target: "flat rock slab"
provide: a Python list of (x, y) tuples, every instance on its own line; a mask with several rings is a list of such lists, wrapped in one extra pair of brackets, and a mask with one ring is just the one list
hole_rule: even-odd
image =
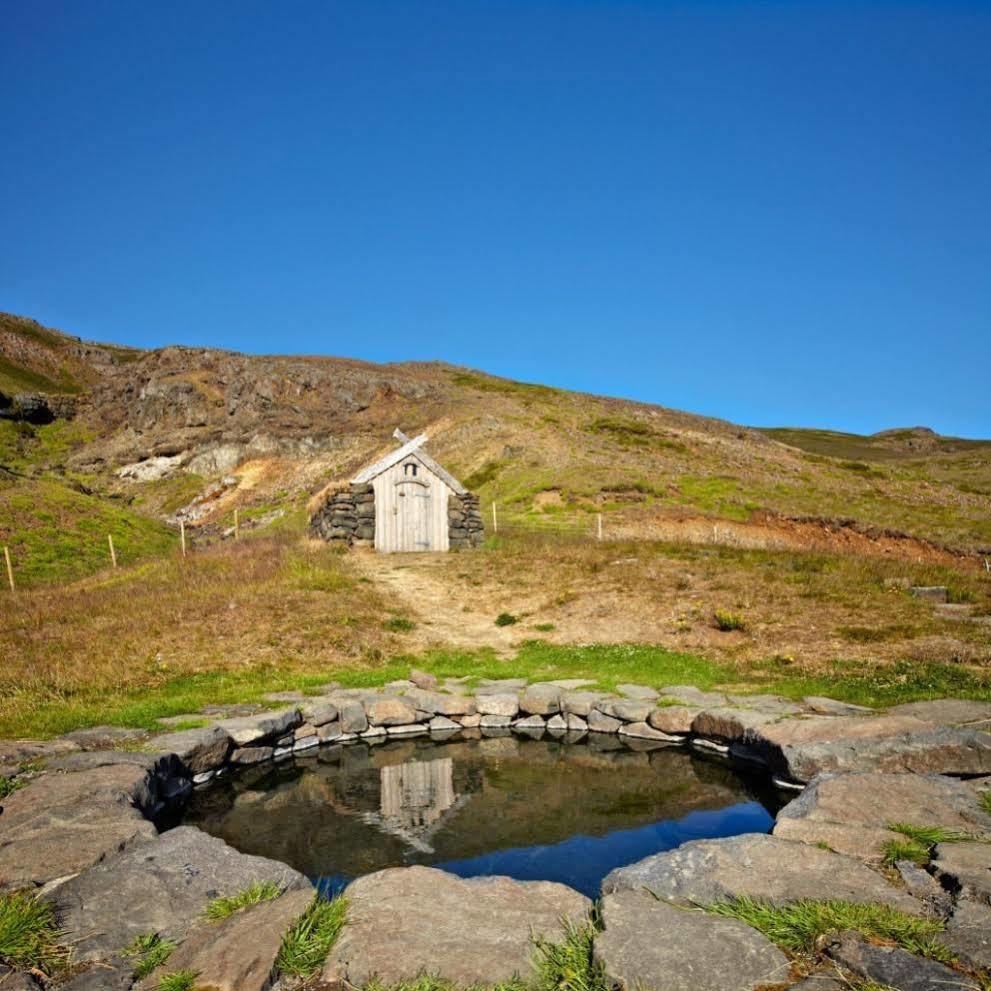
[(141, 811), (141, 804), (151, 800), (148, 771), (140, 764), (117, 763), (71, 774), (49, 772), (5, 799), (0, 817), (0, 888), (39, 885), (77, 873), (132, 844), (153, 839), (158, 833)]
[(571, 691), (562, 693), (561, 699), (562, 711), (582, 717), (587, 717), (598, 703), (609, 697), (607, 692)]
[(656, 689), (646, 686), (635, 684), (620, 684), (615, 687), (618, 693), (628, 698), (643, 701), (651, 701), (658, 698), (659, 693)]
[(938, 775), (863, 773), (825, 774), (814, 777), (803, 793), (779, 811), (773, 832), (775, 836), (812, 844), (825, 843), (834, 850), (868, 861), (881, 861), (885, 842), (903, 838), (887, 829), (888, 823), (901, 822), (924, 826), (940, 826), (959, 832), (979, 834), (991, 831), (991, 816), (981, 810), (970, 787), (962, 781)]
[[(452, 716), (470, 715), (475, 713), (477, 708), (476, 699), (472, 697), (427, 691), (413, 687), (407, 691), (405, 696), (418, 709), (435, 715)], [(503, 695), (490, 696), (496, 698), (504, 698)], [(516, 702), (515, 695), (512, 702)]]
[(844, 702), (821, 696), (805, 696), (803, 701), (807, 709), (814, 714), (825, 715), (858, 715), (871, 714), (873, 710), (867, 707)]
[(638, 991), (643, 988), (661, 991), (751, 991), (757, 987), (787, 981), (791, 965), (786, 956), (760, 933), (740, 921), (708, 915), (702, 912), (682, 909), (665, 903), (642, 891), (624, 891), (606, 896), (602, 903), (603, 930), (594, 940), (594, 959), (602, 965), (608, 986), (623, 991)]
[(213, 991), (265, 991), (271, 986), (271, 977), (284, 935), (313, 902), (313, 892), (304, 890), (289, 891), (276, 899), (249, 907), (216, 924), (204, 923), (197, 926), (161, 968), (139, 987), (155, 988), (166, 973), (189, 969), (197, 974), (197, 987), (209, 988)]
[(952, 917), (948, 920), (946, 932), (941, 936), (941, 940), (964, 964), (973, 968), (991, 971), (991, 906), (964, 898), (958, 901)]
[(465, 986), (489, 985), (518, 976), (531, 976), (532, 934), (555, 940), (562, 938), (562, 920), (583, 921), (592, 907), (588, 899), (564, 885), (548, 882), (520, 882), (504, 877), (462, 879), (435, 869), (418, 866), (383, 870), (352, 882), (345, 891), (349, 906), (347, 922), (323, 969), (323, 981), (345, 981), (359, 988), (375, 979), (387, 987), (428, 973)]
[(103, 750), (122, 743), (139, 741), (149, 735), (146, 731), (138, 729), (110, 726), (98, 726), (77, 730), (66, 734), (64, 738), (76, 744), (84, 751), (93, 750)]
[(272, 881), (285, 890), (313, 892), (308, 879), (286, 865), (264, 858), (241, 854), (220, 840), (192, 827), (177, 827), (155, 841), (133, 846), (93, 867), (56, 888), (48, 897), (55, 905), (64, 929), (63, 940), (73, 946), (77, 960), (103, 959), (128, 946), (137, 935), (150, 932), (182, 939), (213, 897), (235, 895), (255, 881)]
[(940, 699), (903, 704), (896, 706), (889, 710), (891, 714), (912, 716), (928, 722), (941, 725), (960, 726), (970, 724), (991, 723), (991, 702), (957, 699)]
[(872, 945), (855, 934), (845, 932), (833, 940), (826, 948), (827, 955), (845, 969), (884, 987), (906, 991), (978, 991), (979, 985), (964, 975), (934, 961), (922, 958), (896, 947)]
[(20, 740), (0, 740), (0, 764), (20, 764), (36, 760), (41, 760), (74, 752), (81, 749), (78, 745), (69, 740), (63, 739), (57, 739), (46, 741)]
[(677, 685), (660, 688), (660, 697), (664, 699), (671, 699), (696, 708), (710, 708), (724, 706), (727, 702), (726, 696), (721, 692), (705, 691), (689, 685)]
[(484, 694), (477, 697), (477, 710), (479, 714), (506, 717), (515, 717), (519, 711), (519, 699), (515, 693), (498, 693)]
[(917, 913), (923, 908), (915, 899), (889, 884), (884, 878), (854, 858), (762, 834), (747, 834), (726, 839), (689, 841), (674, 850), (652, 856), (631, 865), (614, 870), (603, 880), (603, 893), (646, 888), (659, 898), (677, 904), (693, 906), (709, 904), (739, 896), (765, 899), (776, 904), (784, 904), (806, 898), (817, 899), (839, 898), (860, 903), (881, 902), (908, 912)]
[(383, 727), (409, 724), (417, 721), (416, 710), (411, 701), (398, 696), (380, 696), (364, 701), (364, 708), (370, 727)]
[(941, 883), (950, 890), (986, 904), (991, 904), (991, 842), (961, 842), (957, 843), (942, 843), (937, 846), (932, 859), (932, 870)]
[[(818, 773), (873, 770), (889, 773), (905, 772), (970, 775), (991, 773), (991, 735), (975, 730), (938, 727), (912, 716), (889, 715), (885, 716), (845, 717), (815, 716), (779, 720), (747, 727), (742, 735), (743, 744), (766, 760), (775, 772), (797, 781), (808, 781)], [(706, 714), (702, 713), (692, 728), (699, 732), (698, 723)]]

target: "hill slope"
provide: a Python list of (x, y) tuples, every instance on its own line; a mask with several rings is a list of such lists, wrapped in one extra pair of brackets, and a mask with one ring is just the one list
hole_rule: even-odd
[[(191, 526), (220, 529), (238, 506), (244, 520), (268, 520), (284, 510), (301, 523), (307, 502), (326, 485), (340, 481), (392, 445), (391, 430), (429, 431), (431, 452), (481, 494), (485, 504), (497, 501), (508, 523), (587, 525), (601, 511), (611, 532), (634, 536), (687, 536), (710, 521), (729, 521), (732, 540), (809, 541), (815, 532), (832, 540), (840, 530), (862, 541), (892, 541), (872, 528), (891, 529), (973, 551), (991, 546), (991, 442), (953, 440), (916, 429), (866, 437), (806, 430), (756, 430), (660, 407), (515, 382), (440, 363), (377, 364), (340, 358), (248, 356), (214, 349), (168, 347), (150, 352), (88, 344), (21, 318), (0, 314), (0, 393), (71, 393), (75, 418), (43, 425), (0, 420), (0, 527), (0, 538), (25, 551), (23, 512), (13, 519), (10, 500), (32, 485), (42, 505), (49, 498), (38, 485), (69, 487), (134, 518), (164, 518), (183, 508)], [(795, 516), (853, 519), (856, 527), (788, 520)], [(48, 513), (59, 528), (66, 524), (64, 515)]]

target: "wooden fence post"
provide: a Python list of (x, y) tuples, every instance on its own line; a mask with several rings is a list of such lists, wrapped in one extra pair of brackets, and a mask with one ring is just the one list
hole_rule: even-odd
[(112, 566), (116, 569), (118, 565), (117, 558), (112, 537), (112, 535), (108, 533), (108, 540), (110, 553), (112, 562)]
[(184, 521), (180, 519), (180, 528), (181, 550), (182, 556), (185, 557), (186, 555), (186, 541), (185, 528)]
[(4, 554), (9, 585), (12, 593), (16, 591), (15, 583), (11, 559), (8, 546), (4, 545)]
[(234, 536), (235, 540), (239, 539), (239, 512), (237, 508), (235, 508), (234, 513)]
[(498, 523), (496, 503), (493, 500), (492, 507), (493, 529), (493, 533), (496, 534), (498, 533)]
[(603, 536), (603, 531), (602, 514), (598, 512), (597, 517), (597, 539), (602, 542)]

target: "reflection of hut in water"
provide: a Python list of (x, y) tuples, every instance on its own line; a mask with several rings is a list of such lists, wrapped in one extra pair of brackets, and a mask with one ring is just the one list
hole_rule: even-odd
[(430, 838), (449, 812), (461, 805), (467, 798), (457, 796), (454, 786), (454, 766), (451, 757), (426, 761), (413, 761), (380, 768), (380, 812), (367, 815), (367, 820), (387, 832), (398, 837), (420, 852), (431, 853)]

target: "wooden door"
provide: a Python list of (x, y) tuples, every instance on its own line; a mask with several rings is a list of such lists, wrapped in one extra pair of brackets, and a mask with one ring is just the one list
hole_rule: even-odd
[(427, 551), (432, 549), (431, 516), (431, 487), (423, 482), (410, 480), (401, 482), (397, 485), (398, 531), (399, 550), (408, 552)]

